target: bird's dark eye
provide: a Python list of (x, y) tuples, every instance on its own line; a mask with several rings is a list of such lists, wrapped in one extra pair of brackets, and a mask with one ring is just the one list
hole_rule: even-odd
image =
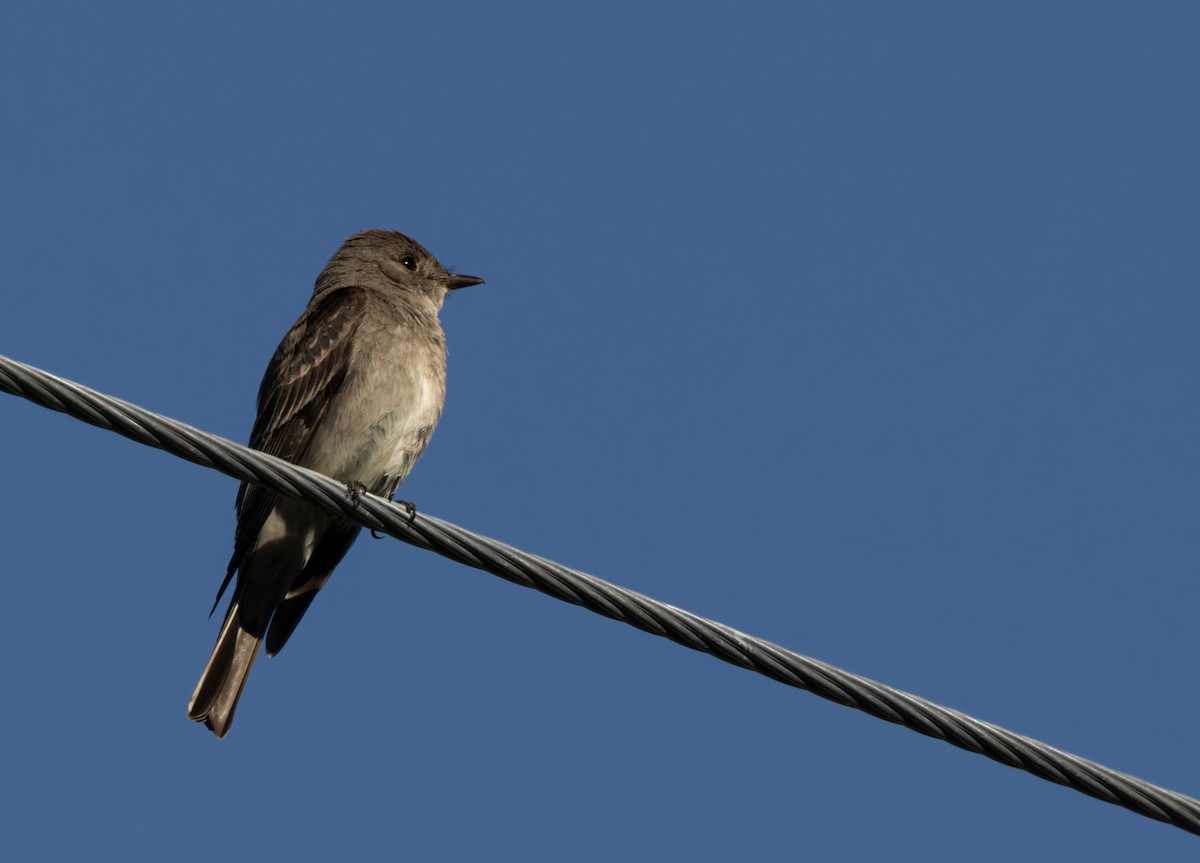
[(406, 255), (400, 261), (403, 266), (410, 270), (415, 271), (416, 267), (416, 260), (411, 256)]

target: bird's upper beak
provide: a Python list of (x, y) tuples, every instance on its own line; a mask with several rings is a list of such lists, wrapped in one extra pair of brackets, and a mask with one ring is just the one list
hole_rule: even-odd
[(448, 290), (452, 291), (461, 288), (484, 283), (483, 279), (475, 276), (467, 275), (450, 274), (445, 281)]

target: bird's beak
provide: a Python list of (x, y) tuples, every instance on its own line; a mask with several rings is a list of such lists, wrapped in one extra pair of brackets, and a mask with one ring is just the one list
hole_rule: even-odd
[(445, 281), (448, 290), (452, 291), (461, 288), (485, 283), (483, 279), (475, 276), (451, 274)]

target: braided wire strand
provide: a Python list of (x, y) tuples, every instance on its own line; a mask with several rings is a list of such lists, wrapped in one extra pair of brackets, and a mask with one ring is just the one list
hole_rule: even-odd
[(0, 389), (240, 480), (255, 483), (403, 541), (642, 630), (748, 670), (934, 738), (1137, 813), (1200, 835), (1200, 802), (992, 724), (806, 656), (541, 557), (520, 550), (424, 513), (411, 520), (407, 509), (382, 498), (365, 493), (352, 500), (343, 483), (0, 355)]

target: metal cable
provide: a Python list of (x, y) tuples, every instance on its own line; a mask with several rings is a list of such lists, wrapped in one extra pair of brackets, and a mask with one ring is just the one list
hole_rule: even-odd
[(844, 705), (849, 706), (1154, 819), (1200, 835), (1200, 801), (1151, 784), (915, 696), (802, 655), (546, 559), (519, 550), (422, 513), (410, 525), (408, 509), (367, 493), (351, 501), (345, 484), (7, 358), (0, 355), (0, 389), (244, 481), (256, 483), (288, 497), (299, 499), (388, 535), (592, 611)]

